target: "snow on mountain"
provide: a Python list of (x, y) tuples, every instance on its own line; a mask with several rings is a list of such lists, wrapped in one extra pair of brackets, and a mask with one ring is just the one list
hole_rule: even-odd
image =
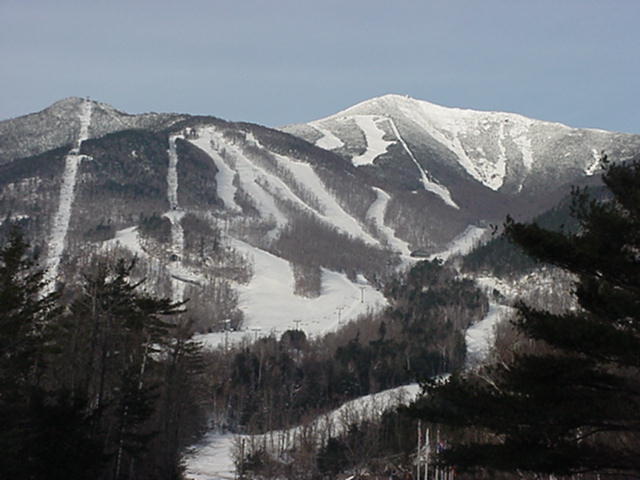
[(269, 432), (259, 435), (236, 435), (212, 431), (208, 434), (184, 456), (187, 477), (197, 480), (224, 480), (236, 478), (236, 467), (234, 463), (234, 457), (241, 444), (247, 449), (255, 445), (275, 456), (279, 456), (300, 443), (304, 437), (308, 438), (313, 435), (321, 445), (332, 436), (338, 435), (346, 430), (351, 423), (378, 418), (384, 411), (413, 401), (421, 390), (418, 384), (411, 384), (368, 395), (345, 403), (338, 408), (316, 418), (312, 422), (286, 430)]
[(46, 293), (52, 291), (55, 286), (61, 259), (65, 247), (71, 214), (71, 208), (74, 203), (77, 174), (79, 166), (84, 157), (80, 152), (81, 145), (88, 137), (88, 129), (91, 121), (92, 105), (89, 101), (84, 101), (79, 112), (79, 120), (80, 128), (74, 146), (65, 158), (65, 167), (59, 197), (58, 209), (53, 219), (48, 246), (46, 262), (47, 269), (46, 278), (48, 282)]
[(505, 318), (513, 313), (514, 309), (508, 306), (490, 302), (489, 310), (485, 317), (480, 321), (468, 328), (465, 334), (465, 340), (467, 347), (467, 355), (466, 360), (468, 369), (481, 364), (486, 360), (495, 342), (495, 330), (500, 322)]
[(289, 329), (299, 328), (311, 336), (322, 334), (337, 329), (340, 325), (368, 312), (381, 310), (387, 303), (385, 297), (363, 279), (358, 282), (352, 282), (344, 274), (322, 269), (322, 287), (320, 296), (311, 299), (294, 294), (294, 277), (292, 268), (289, 262), (270, 253), (236, 239), (230, 239), (231, 245), (251, 261), (253, 268), (252, 280), (246, 285), (239, 285), (237, 289), (239, 296), (239, 308), (243, 311), (245, 318), (242, 331), (212, 333), (199, 336), (200, 341), (214, 348), (228, 341), (233, 343), (241, 341), (246, 335), (263, 336), (273, 334), (280, 334)]
[(322, 137), (315, 141), (315, 145), (321, 148), (328, 150), (332, 150), (340, 148), (344, 146), (344, 142), (337, 137), (330, 131), (323, 127), (320, 122), (314, 122), (310, 125), (317, 130), (322, 134)]
[[(518, 192), (545, 182), (557, 183), (570, 180), (581, 172), (590, 169), (593, 148), (599, 152), (603, 150), (621, 160), (634, 155), (640, 145), (640, 136), (589, 129), (576, 129), (557, 123), (535, 120), (513, 113), (482, 111), (446, 107), (400, 95), (386, 95), (365, 101), (311, 124), (322, 124), (325, 133), (339, 136), (344, 145), (335, 150), (359, 165), (375, 165), (382, 169), (380, 160), (393, 155), (388, 147), (391, 142), (404, 140), (414, 154), (416, 166), (423, 166), (416, 173), (421, 176), (425, 173), (432, 184), (446, 186), (446, 178), (442, 166), (448, 168), (450, 172), (464, 172), (469, 178), (494, 191)], [(283, 126), (284, 131), (306, 138), (310, 133), (300, 125)], [(397, 132), (381, 130), (383, 118), (389, 118), (396, 127)], [(441, 157), (436, 162), (434, 155)]]
[(227, 163), (221, 155), (217, 152), (215, 141), (215, 133), (210, 129), (202, 129), (199, 136), (189, 141), (205, 152), (211, 158), (219, 172), (216, 175), (217, 191), (217, 195), (223, 201), (226, 208), (234, 212), (241, 212), (242, 210), (235, 200), (235, 196), (237, 192), (237, 188), (234, 184), (235, 171)]
[(402, 256), (410, 258), (411, 251), (410, 246), (407, 242), (397, 237), (394, 229), (386, 225), (384, 219), (385, 213), (390, 199), (390, 195), (380, 188), (374, 187), (373, 188), (377, 195), (376, 200), (372, 203), (367, 212), (366, 217), (383, 233), (388, 244), (395, 250), (399, 252)]
[(488, 230), (488, 228), (479, 227), (471, 224), (467, 229), (455, 238), (447, 245), (445, 249), (437, 253), (431, 255), (428, 259), (433, 260), (437, 258), (446, 261), (451, 257), (457, 255), (463, 255), (469, 253), (473, 248), (477, 246), (483, 236)]
[(379, 128), (378, 123), (385, 120), (385, 117), (369, 115), (355, 115), (353, 118), (356, 124), (365, 135), (366, 149), (361, 155), (355, 156), (350, 160), (355, 166), (368, 165), (372, 164), (375, 159), (387, 151), (388, 146), (395, 142), (384, 140), (385, 132)]

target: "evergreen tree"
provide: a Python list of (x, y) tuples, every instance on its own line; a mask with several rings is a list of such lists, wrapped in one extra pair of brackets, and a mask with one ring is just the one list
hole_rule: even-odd
[(445, 385), (427, 385), (423, 396), (409, 409), (413, 415), (458, 429), (462, 439), (439, 455), (440, 461), (463, 470), (475, 468), (515, 472), (526, 471), (562, 475), (590, 472), (640, 479), (640, 162), (623, 165), (606, 164), (603, 179), (611, 194), (607, 200), (591, 200), (584, 190), (574, 190), (573, 214), (581, 224), (578, 233), (565, 233), (546, 230), (535, 224), (521, 224), (508, 219), (505, 227), (509, 238), (538, 260), (555, 265), (575, 274), (578, 309), (554, 315), (519, 303), (515, 325), (527, 348), (512, 352), (508, 360), (488, 366), (479, 372), (456, 375)]

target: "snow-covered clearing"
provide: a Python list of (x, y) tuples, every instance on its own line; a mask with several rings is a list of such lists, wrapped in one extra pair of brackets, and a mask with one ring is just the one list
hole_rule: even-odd
[(455, 255), (463, 255), (469, 253), (477, 244), (488, 229), (486, 228), (470, 225), (459, 235), (454, 238), (443, 251), (430, 255), (428, 260), (432, 260), (438, 258), (444, 261)]
[(243, 325), (244, 330), (236, 332), (219, 332), (201, 335), (197, 339), (212, 348), (224, 345), (227, 341), (233, 343), (239, 342), (248, 335), (263, 336), (273, 333), (280, 334), (289, 329), (299, 328), (309, 335), (318, 335), (337, 329), (341, 323), (350, 321), (365, 313), (383, 308), (387, 303), (385, 297), (362, 279), (359, 283), (352, 282), (343, 274), (322, 268), (322, 287), (321, 296), (314, 298), (308, 298), (295, 295), (293, 271), (289, 262), (272, 254), (237, 240), (231, 240), (232, 247), (252, 261), (254, 274), (248, 285), (239, 285), (237, 289), (239, 296), (239, 308), (243, 311), (245, 318)]
[(446, 204), (454, 208), (459, 209), (459, 206), (454, 202), (448, 189), (430, 178), (424, 169), (417, 160), (400, 134), (394, 121), (390, 118), (387, 118), (394, 133), (394, 134), (414, 163), (420, 172), (421, 179), (424, 189), (440, 197)]
[(58, 208), (53, 220), (48, 247), (46, 264), (47, 270), (45, 280), (48, 282), (43, 293), (50, 293), (55, 287), (55, 281), (58, 276), (59, 266), (64, 249), (71, 215), (71, 209), (74, 201), (77, 173), (81, 162), (85, 157), (79, 153), (82, 142), (88, 138), (88, 129), (90, 124), (92, 109), (92, 103), (88, 100), (81, 103), (79, 116), (80, 130), (74, 146), (65, 158), (65, 166), (59, 198)]
[(227, 433), (211, 432), (184, 457), (187, 477), (196, 480), (214, 480), (235, 478), (234, 452), (241, 443), (248, 449), (252, 445), (259, 446), (278, 457), (287, 450), (299, 444), (302, 439), (312, 438), (319, 444), (324, 444), (331, 436), (335, 436), (346, 430), (351, 423), (377, 418), (386, 410), (414, 400), (421, 389), (417, 383), (369, 395), (347, 402), (335, 410), (319, 416), (308, 424), (281, 431), (275, 431), (260, 435), (235, 435)]
[(511, 307), (490, 302), (489, 310), (486, 316), (480, 321), (468, 328), (465, 335), (465, 340), (467, 348), (466, 360), (467, 364), (467, 368), (472, 368), (482, 363), (487, 357), (495, 342), (495, 330), (498, 324), (505, 318), (512, 314), (514, 309)]
[(369, 208), (366, 214), (366, 218), (372, 221), (385, 237), (389, 245), (393, 250), (397, 251), (404, 257), (414, 260), (413, 257), (410, 257), (411, 251), (409, 243), (397, 237), (394, 229), (384, 224), (384, 218), (388, 203), (390, 199), (390, 195), (382, 189), (376, 187), (372, 187), (378, 196)]
[(380, 120), (384, 120), (385, 117), (381, 117), (372, 115), (358, 115), (353, 117), (354, 120), (365, 136), (367, 146), (364, 153), (352, 158), (352, 162), (354, 166), (369, 165), (380, 155), (384, 154), (389, 146), (396, 142), (388, 141), (383, 139), (385, 132), (379, 128), (378, 123)]
[(315, 146), (328, 150), (332, 150), (340, 148), (344, 146), (344, 143), (329, 130), (325, 128), (318, 122), (311, 122), (310, 125), (315, 129), (319, 131), (323, 136), (315, 142)]
[(201, 149), (211, 158), (218, 170), (216, 176), (217, 192), (217, 196), (223, 201), (226, 208), (235, 212), (239, 212), (242, 210), (235, 200), (237, 189), (233, 182), (235, 176), (235, 172), (218, 152), (216, 146), (215, 141), (211, 134), (211, 130), (203, 129), (199, 133), (196, 138), (189, 139), (190, 142)]
[(601, 166), (601, 156), (596, 149), (592, 149), (592, 156), (593, 160), (589, 166), (584, 169), (584, 173), (588, 176), (592, 176), (600, 170)]

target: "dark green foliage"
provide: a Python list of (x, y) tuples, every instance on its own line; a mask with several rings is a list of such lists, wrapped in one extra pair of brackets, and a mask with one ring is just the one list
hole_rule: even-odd
[(523, 224), (508, 220), (505, 229), (509, 238), (538, 260), (563, 268), (578, 277), (575, 291), (580, 309), (554, 314), (521, 304), (515, 324), (524, 341), (501, 362), (488, 366), (479, 374), (458, 375), (445, 385), (429, 385), (424, 396), (411, 408), (414, 414), (431, 421), (450, 425), (475, 435), (444, 452), (439, 460), (462, 469), (479, 468), (512, 472), (527, 471), (563, 475), (591, 472), (627, 478), (640, 478), (640, 289), (640, 163), (607, 165), (603, 179), (611, 194), (610, 199), (594, 200), (585, 190), (576, 189), (573, 194), (572, 213), (581, 226), (577, 232), (556, 231), (545, 229), (536, 224)]
[[(532, 271), (540, 266), (540, 262), (534, 257), (529, 255), (516, 243), (510, 241), (505, 233), (496, 235), (487, 243), (476, 248), (463, 258), (463, 270), (471, 272), (487, 272), (500, 277), (519, 275)], [(571, 215), (572, 209), (572, 197), (566, 197), (558, 205), (535, 218), (533, 222), (545, 229), (557, 232), (567, 232), (576, 233), (580, 227), (578, 219)], [(594, 196), (602, 196), (603, 192), (597, 188), (592, 188), (588, 191)]]
[(200, 406), (195, 400), (202, 370), (198, 346), (189, 340), (188, 326), (176, 324), (173, 318), (180, 313), (180, 306), (167, 299), (158, 299), (142, 291), (139, 283), (129, 279), (135, 264), (121, 261), (114, 265), (98, 262), (94, 271), (85, 273), (85, 280), (79, 291), (68, 292), (65, 297), (69, 302), (66, 310), (59, 307), (59, 293), (43, 295), (43, 273), (29, 256), (28, 247), (18, 232), (14, 231), (5, 247), (0, 250), (0, 426), (0, 478), (53, 479), (178, 479), (180, 451), (198, 430)]

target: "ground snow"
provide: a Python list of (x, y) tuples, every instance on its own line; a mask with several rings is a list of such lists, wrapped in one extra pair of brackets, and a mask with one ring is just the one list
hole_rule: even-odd
[(338, 435), (346, 430), (351, 423), (379, 417), (385, 410), (413, 401), (421, 390), (418, 384), (411, 384), (366, 396), (347, 402), (335, 410), (319, 416), (310, 423), (287, 430), (269, 432), (262, 435), (235, 435), (227, 433), (210, 432), (201, 442), (193, 447), (184, 457), (187, 477), (196, 480), (219, 480), (235, 478), (234, 453), (240, 443), (264, 446), (267, 451), (277, 452), (280, 448), (291, 448), (299, 443), (303, 435), (312, 432), (318, 432), (318, 441), (326, 441), (330, 435)]
[(361, 130), (365, 136), (366, 144), (366, 149), (364, 153), (352, 158), (352, 162), (354, 166), (371, 165), (376, 158), (386, 152), (388, 147), (396, 142), (384, 140), (385, 132), (379, 128), (378, 123), (386, 117), (367, 115), (358, 115), (353, 117), (357, 125)]
[(468, 328), (465, 335), (465, 340), (467, 349), (466, 360), (468, 368), (472, 368), (482, 363), (488, 356), (495, 342), (495, 330), (497, 326), (503, 319), (512, 314), (514, 308), (490, 302), (489, 310), (485, 317), (480, 321)]
[(310, 125), (315, 129), (319, 131), (323, 136), (315, 142), (315, 146), (328, 150), (334, 150), (343, 147), (344, 143), (329, 130), (325, 128), (318, 122), (311, 122)]
[(71, 210), (75, 197), (75, 189), (78, 170), (81, 162), (85, 157), (79, 153), (82, 142), (88, 138), (88, 130), (90, 123), (92, 111), (92, 103), (84, 100), (80, 107), (79, 119), (80, 125), (79, 133), (73, 147), (65, 159), (65, 166), (57, 211), (53, 219), (47, 255), (46, 265), (47, 269), (45, 279), (47, 283), (44, 293), (50, 293), (55, 287), (55, 282), (58, 276), (59, 266), (64, 249), (71, 215)]
[(365, 231), (359, 221), (347, 213), (337, 201), (334, 195), (328, 192), (322, 181), (315, 172), (310, 164), (280, 155), (274, 155), (280, 160), (281, 164), (291, 172), (299, 183), (308, 191), (316, 197), (322, 206), (322, 212), (314, 211), (315, 215), (319, 217), (322, 221), (336, 228), (349, 236), (360, 239), (366, 243), (372, 245), (379, 245), (379, 241)]
[(233, 183), (236, 172), (232, 169), (218, 152), (215, 142), (210, 130), (203, 129), (199, 133), (197, 137), (189, 140), (193, 144), (205, 152), (212, 160), (218, 171), (216, 175), (217, 195), (223, 202), (226, 208), (235, 212), (241, 212), (241, 207), (236, 203), (235, 198), (237, 188)]
[(455, 255), (464, 255), (470, 252), (477, 244), (483, 235), (487, 232), (488, 228), (486, 228), (470, 225), (459, 235), (454, 238), (443, 251), (434, 254), (429, 257), (429, 261), (438, 258), (444, 261)]
[(295, 295), (293, 271), (289, 262), (265, 251), (238, 240), (231, 240), (232, 247), (252, 261), (254, 274), (248, 285), (239, 285), (236, 289), (239, 295), (238, 306), (244, 314), (243, 330), (235, 332), (218, 332), (198, 336), (198, 340), (213, 348), (223, 346), (226, 342), (237, 343), (249, 335), (255, 337), (282, 333), (288, 329), (300, 328), (308, 335), (317, 335), (337, 329), (341, 323), (350, 321), (365, 313), (383, 308), (387, 303), (383, 295), (367, 283), (358, 283), (350, 281), (344, 274), (322, 269), (322, 285), (321, 296), (314, 298), (308, 298)]
[(366, 218), (373, 222), (380, 231), (385, 237), (390, 247), (394, 250), (400, 253), (403, 257), (413, 259), (413, 257), (410, 257), (411, 251), (409, 243), (397, 237), (394, 229), (384, 224), (384, 218), (390, 197), (388, 193), (381, 189), (376, 187), (372, 187), (377, 196), (376, 200), (371, 204), (366, 214)]

